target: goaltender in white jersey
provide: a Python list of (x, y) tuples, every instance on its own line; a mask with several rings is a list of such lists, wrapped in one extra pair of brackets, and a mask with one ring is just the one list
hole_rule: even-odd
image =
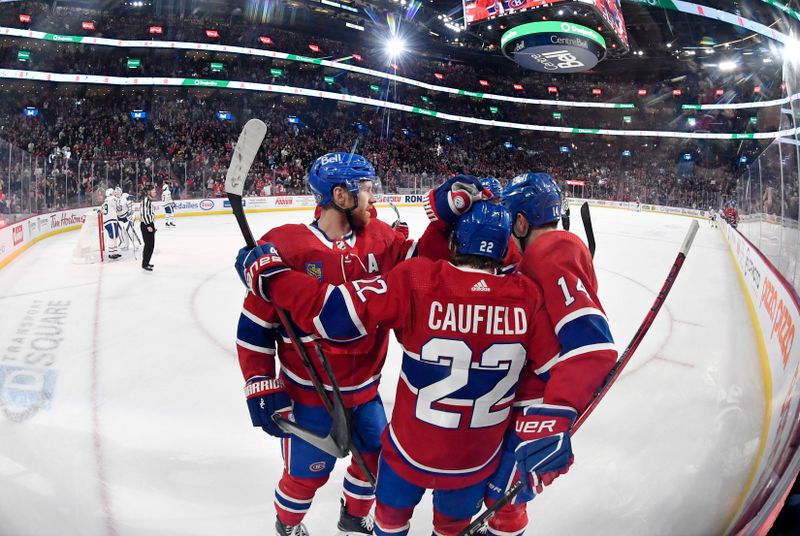
[(122, 249), (126, 249), (133, 243), (134, 248), (142, 243), (135, 229), (135, 215), (133, 202), (133, 198), (126, 193), (122, 193), (120, 197), (118, 217), (121, 225), (121, 234), (124, 244)]

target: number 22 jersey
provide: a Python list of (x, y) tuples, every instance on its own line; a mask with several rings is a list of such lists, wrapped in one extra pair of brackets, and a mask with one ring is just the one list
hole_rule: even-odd
[[(559, 354), (559, 344), (543, 304), (542, 293), (534, 282), (520, 274), (501, 275), (454, 265), (448, 262), (416, 258), (402, 263), (384, 277), (354, 281), (337, 286), (322, 284), (302, 273), (285, 272), (271, 279), (270, 292), (274, 304), (289, 309), (301, 328), (341, 343), (360, 340), (379, 326), (393, 329), (402, 348), (402, 364), (391, 421), (384, 434), (382, 456), (403, 478), (421, 487), (452, 490), (478, 483), (494, 472), (513, 404), (544, 398), (547, 384), (533, 372)], [(570, 400), (570, 393), (559, 393), (558, 398)]]

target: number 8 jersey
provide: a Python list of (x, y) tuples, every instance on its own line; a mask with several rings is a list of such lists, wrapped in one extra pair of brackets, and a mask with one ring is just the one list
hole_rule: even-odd
[[(535, 372), (559, 354), (560, 347), (544, 307), (541, 289), (523, 274), (502, 275), (418, 257), (401, 263), (384, 277), (354, 281), (337, 286), (323, 284), (304, 274), (289, 271), (275, 276), (269, 292), (274, 303), (289, 310), (301, 328), (338, 342), (354, 341), (366, 336), (378, 326), (393, 329), (402, 348), (402, 366), (391, 421), (383, 436), (382, 456), (400, 476), (421, 487), (453, 490), (480, 482), (495, 471), (512, 407), (550, 399), (545, 382)], [(550, 375), (569, 374), (568, 368), (551, 368)], [(563, 402), (570, 399), (569, 393), (559, 393), (554, 397)]]

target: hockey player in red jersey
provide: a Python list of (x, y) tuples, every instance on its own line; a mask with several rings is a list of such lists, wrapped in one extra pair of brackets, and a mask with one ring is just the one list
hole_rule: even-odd
[[(373, 190), (375, 178), (373, 167), (362, 156), (346, 153), (331, 153), (318, 158), (309, 172), (309, 185), (321, 210), (318, 219), (310, 224), (283, 225), (269, 231), (259, 242), (271, 242), (280, 249), (288, 266), (328, 283), (337, 284), (380, 275), (418, 252), (440, 258), (450, 254), (433, 225), (418, 242), (407, 240), (385, 223), (369, 217), (375, 201)], [(298, 425), (324, 435), (330, 429), (331, 421), (311, 383), (308, 372), (271, 306), (254, 293), (248, 293), (240, 317), (237, 335), (237, 350), (246, 385), (245, 391), (253, 425), (263, 428), (268, 434), (283, 438), (284, 473), (275, 491), (276, 531), (279, 536), (300, 536), (308, 534), (302, 522), (317, 490), (327, 481), (335, 463), (333, 456), (298, 438), (284, 433), (271, 420), (273, 413), (292, 414)], [(378, 329), (351, 345), (322, 344), (351, 417), (355, 444), (373, 474), (377, 468), (381, 434), (387, 422), (377, 388), (388, 345), (388, 329)], [(345, 476), (344, 494), (338, 527), (347, 534), (372, 534), (369, 515), (375, 491), (357, 464), (351, 463)], [(479, 199), (484, 195), (477, 180), (468, 177), (449, 181), (457, 191), (450, 192), (449, 186), (438, 190), (438, 204), (442, 218), (452, 221), (469, 208), (473, 198)], [(244, 267), (262, 251), (258, 248), (242, 249), (237, 259), (237, 269), (244, 282)], [(295, 328), (304, 343), (314, 338), (310, 331)], [(280, 366), (280, 378), (274, 362), (276, 341)], [(330, 390), (330, 379), (320, 371), (324, 383)]]
[[(526, 502), (566, 470), (535, 470), (545, 457), (573, 460), (568, 433), (576, 418), (587, 406), (616, 361), (617, 353), (606, 317), (597, 295), (598, 286), (591, 255), (584, 243), (574, 234), (556, 229), (561, 213), (561, 195), (555, 182), (547, 173), (528, 173), (515, 178), (503, 192), (503, 202), (512, 216), (512, 234), (524, 256), (517, 270), (534, 281), (543, 291), (546, 309), (561, 346), (561, 352), (535, 371), (546, 383), (542, 398), (526, 406), (517, 419), (517, 427), (509, 432), (499, 468), (487, 488), (486, 504), (492, 504), (521, 476), (526, 489), (516, 497), (515, 504), (504, 507), (489, 522), (489, 535), (516, 536), (523, 533), (527, 525)], [(553, 422), (555, 426), (545, 430), (543, 422)], [(561, 395), (565, 391), (570, 393), (568, 400)], [(566, 379), (570, 380), (569, 387), (561, 383)]]
[[(375, 534), (382, 536), (408, 534), (411, 515), (426, 489), (433, 489), (435, 535), (453, 536), (465, 528), (480, 506), (488, 477), (495, 472), (508, 423), (514, 418), (516, 426), (528, 430), (537, 424), (513, 407), (539, 397), (546, 385), (536, 371), (546, 366), (560, 350), (538, 286), (522, 274), (500, 272), (511, 229), (509, 212), (501, 205), (485, 202), (476, 204), (454, 227), (451, 262), (418, 258), (406, 261), (385, 276), (337, 285), (322, 284), (303, 274), (288, 271), (278, 251), (271, 251), (251, 262), (248, 277), (255, 291), (290, 311), (302, 328), (341, 343), (360, 340), (378, 327), (393, 328), (403, 351), (401, 375), (391, 421), (384, 435), (378, 479)], [(574, 403), (571, 383), (579, 379), (561, 376), (572, 374), (570, 368), (555, 368), (551, 390), (553, 400), (566, 404)], [(549, 463), (557, 470), (569, 461), (563, 458)]]
[[(492, 193), (491, 201), (497, 203), (501, 203), (503, 198), (502, 192), (503, 190), (501, 183), (497, 178), (489, 177), (479, 179), (484, 188)], [(519, 263), (522, 257), (520, 250), (515, 241), (509, 241), (507, 252), (503, 261), (504, 266), (515, 265)]]

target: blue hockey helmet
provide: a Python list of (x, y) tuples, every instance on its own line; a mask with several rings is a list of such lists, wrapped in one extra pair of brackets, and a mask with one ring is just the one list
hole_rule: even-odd
[(373, 166), (361, 155), (344, 152), (336, 152), (323, 155), (314, 162), (307, 178), (310, 189), (315, 198), (317, 205), (324, 206), (332, 203), (332, 189), (337, 186), (344, 186), (354, 197), (358, 194), (360, 181), (369, 180), (375, 180), (375, 174)]
[(454, 237), (459, 254), (468, 254), (488, 257), (500, 260), (504, 257), (510, 236), (511, 230), (511, 220), (509, 212), (503, 205), (485, 201), (479, 201), (473, 205), (469, 211), (460, 217), (455, 226)]
[(479, 178), (480, 182), (483, 187), (491, 192), (494, 196), (493, 200), (499, 202), (502, 198), (502, 187), (500, 182), (498, 179), (491, 177), (487, 177), (485, 178)]
[(548, 173), (527, 173), (515, 177), (503, 192), (503, 203), (510, 213), (513, 220), (519, 212), (524, 214), (531, 227), (537, 227), (557, 221), (561, 216), (561, 193), (559, 187)]

